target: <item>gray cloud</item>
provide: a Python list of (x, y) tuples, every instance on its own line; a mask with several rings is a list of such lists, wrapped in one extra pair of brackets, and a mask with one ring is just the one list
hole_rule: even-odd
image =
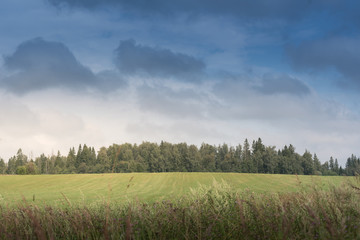
[(304, 42), (297, 46), (287, 46), (287, 53), (295, 69), (300, 70), (322, 71), (333, 68), (343, 75), (348, 81), (346, 84), (354, 85), (360, 88), (360, 38), (331, 37), (333, 38), (329, 38)]
[(151, 75), (149, 76), (162, 77), (176, 77), (186, 81), (191, 81), (198, 80), (205, 68), (205, 64), (200, 60), (188, 55), (180, 53), (175, 53), (168, 49), (156, 48), (136, 44), (135, 40), (125, 40), (120, 42), (119, 47), (115, 50), (116, 56), (115, 62), (122, 73), (130, 74), (143, 73)]
[[(295, 86), (305, 87), (301, 82), (286, 75), (265, 75), (262, 80), (262, 85), (258, 86), (255, 80), (244, 77), (240, 78), (229, 78), (218, 83), (213, 86), (213, 93), (219, 100), (219, 105), (212, 105), (211, 116), (215, 118), (223, 119), (264, 121), (269, 122), (301, 120), (308, 121), (309, 116), (314, 119), (318, 115), (309, 115), (309, 113), (316, 113), (318, 109), (313, 102), (314, 96), (308, 93), (309, 89), (305, 88), (302, 90), (294, 89)], [(276, 85), (281, 89), (274, 89)], [(298, 96), (305, 96), (307, 93), (306, 97), (301, 98)], [(289, 81), (292, 83), (285, 83)]]
[(232, 0), (225, 0), (221, 1), (213, 0), (200, 0), (196, 1), (188, 0), (179, 0), (175, 1), (157, 0), (150, 1), (144, 0), (130, 1), (132, 0), (60, 0), (47, 0), (52, 4), (59, 7), (66, 6), (79, 8), (94, 9), (104, 7), (115, 7), (128, 12), (130, 11), (142, 14), (143, 15), (162, 15), (171, 16), (178, 13), (186, 13), (190, 15), (206, 14), (221, 15), (231, 15), (237, 18), (265, 18), (288, 19), (292, 19), (300, 17), (304, 14), (304, 12), (319, 8), (328, 8), (341, 2), (338, 0), (318, 0), (306, 1), (298, 0), (294, 1), (282, 0), (275, 0), (271, 1), (263, 0), (244, 1)]
[(306, 95), (310, 93), (310, 90), (304, 83), (297, 79), (289, 76), (287, 75), (283, 75), (275, 76), (270, 74), (266, 74), (263, 78), (261, 86), (257, 86), (253, 88), (255, 89), (262, 93), (267, 95), (280, 94), (286, 94), (300, 96)]
[(67, 47), (62, 43), (46, 41), (40, 38), (36, 38), (20, 44), (14, 53), (10, 56), (4, 56), (4, 64), (7, 69), (16, 73), (4, 79), (1, 84), (9, 91), (19, 94), (23, 94), (31, 91), (45, 89), (53, 87), (66, 87), (74, 89), (80, 89), (84, 87), (94, 85), (95, 81), (95, 76), (90, 70), (79, 63)]
[(25, 94), (29, 92), (39, 90), (57, 87), (63, 87), (77, 91), (84, 91), (87, 87), (99, 89), (101, 91), (108, 91), (112, 88), (107, 85), (111, 84), (115, 88), (123, 85), (123, 81), (118, 78), (117, 81), (110, 79), (109, 74), (105, 75), (101, 73), (98, 77), (89, 69), (78, 62), (70, 50), (64, 44), (57, 42), (46, 41), (41, 38), (36, 38), (25, 42), (18, 46), (16, 50), (12, 55), (4, 57), (4, 65), (12, 74), (6, 77), (0, 81), (0, 86), (11, 92), (18, 94)]
[(138, 99), (138, 103), (140, 107), (143, 111), (157, 112), (169, 117), (182, 118), (202, 118), (205, 110), (206, 100), (203, 100), (204, 96), (195, 92), (195, 91), (191, 89), (187, 89), (173, 90), (172, 88), (160, 86), (156, 86), (152, 87), (147, 85), (143, 85), (137, 89)]
[(121, 75), (118, 71), (108, 70), (104, 70), (106, 71), (102, 71), (97, 74), (96, 75), (97, 79), (96, 88), (101, 91), (106, 93), (111, 92), (120, 88), (124, 88), (128, 87), (128, 83)]

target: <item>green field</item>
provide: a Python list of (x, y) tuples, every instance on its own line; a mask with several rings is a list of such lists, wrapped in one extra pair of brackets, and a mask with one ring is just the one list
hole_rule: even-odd
[(12, 175), (0, 175), (0, 204), (11, 204), (16, 203), (24, 199), (39, 204), (47, 203), (45, 204), (59, 205), (65, 202), (73, 204), (78, 203), (93, 204), (109, 200), (123, 202), (136, 199), (140, 201), (146, 201), (151, 202), (166, 199), (174, 199), (189, 193), (191, 188), (196, 189), (200, 185), (211, 186), (214, 181), (220, 182), (224, 181), (231, 186), (231, 188), (238, 191), (265, 192), (293, 192), (303, 190), (309, 186), (314, 184), (326, 189), (331, 185), (339, 185), (349, 180), (349, 177), (302, 176), (288, 175), (255, 174), (225, 173), (124, 173), (122, 174), (83, 174), (61, 175), (28, 175), (24, 176)]

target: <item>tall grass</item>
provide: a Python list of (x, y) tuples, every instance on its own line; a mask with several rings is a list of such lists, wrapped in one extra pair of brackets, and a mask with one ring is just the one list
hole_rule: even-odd
[(294, 193), (279, 194), (275, 193), (254, 193), (249, 190), (240, 192), (233, 191), (227, 183), (214, 181), (213, 187), (203, 186), (193, 189), (191, 193), (176, 200), (150, 203), (135, 201), (122, 204), (106, 201), (102, 204), (92, 205), (75, 205), (65, 200), (62, 206), (38, 206), (25, 201), (16, 207), (0, 205), (0, 239), (7, 239), (360, 239), (360, 197), (359, 184), (350, 184), (325, 190), (315, 185), (311, 191), (307, 190)]

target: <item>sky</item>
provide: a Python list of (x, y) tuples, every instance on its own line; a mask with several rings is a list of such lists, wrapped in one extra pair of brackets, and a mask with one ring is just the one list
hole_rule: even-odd
[(257, 0), (251, 1), (239, 0), (172, 0), (135, 0), (3, 0), (0, 5), (0, 156), (7, 161), (20, 148), (30, 157), (59, 152), (66, 156), (71, 147), (83, 144), (97, 148), (113, 144), (167, 141), (173, 143), (185, 142), (200, 146), (203, 142), (216, 145), (226, 143), (233, 146), (244, 143), (245, 137), (251, 141), (260, 137), (265, 145), (281, 148), (292, 143), (300, 155), (307, 150), (316, 154), (323, 163), (333, 156), (344, 166), (347, 158), (352, 154), (359, 155), (360, 135), (360, 2), (347, 0)]

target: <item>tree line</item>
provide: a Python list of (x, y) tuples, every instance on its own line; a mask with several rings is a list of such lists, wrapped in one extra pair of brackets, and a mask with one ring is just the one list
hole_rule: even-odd
[(355, 175), (360, 172), (360, 159), (353, 155), (347, 159), (345, 168), (338, 165), (338, 160), (331, 157), (328, 161), (321, 163), (316, 154), (312, 154), (308, 151), (302, 154), (296, 153), (293, 145), (285, 145), (282, 149), (276, 150), (275, 146), (265, 146), (260, 138), (250, 143), (246, 138), (242, 145), (230, 146), (226, 143), (217, 146), (204, 143), (199, 147), (185, 143), (174, 144), (162, 141), (160, 144), (148, 142), (144, 142), (138, 145), (129, 143), (119, 144), (114, 144), (108, 147), (102, 147), (96, 152), (94, 147), (89, 147), (85, 144), (79, 146), (76, 151), (73, 146), (65, 157), (59, 153), (48, 156), (42, 154), (34, 159), (27, 157), (20, 148), (16, 154), (6, 162), (0, 158), (0, 174), (60, 174), (83, 173), (114, 173), (137, 172), (228, 172), (251, 173), (322, 175)]

